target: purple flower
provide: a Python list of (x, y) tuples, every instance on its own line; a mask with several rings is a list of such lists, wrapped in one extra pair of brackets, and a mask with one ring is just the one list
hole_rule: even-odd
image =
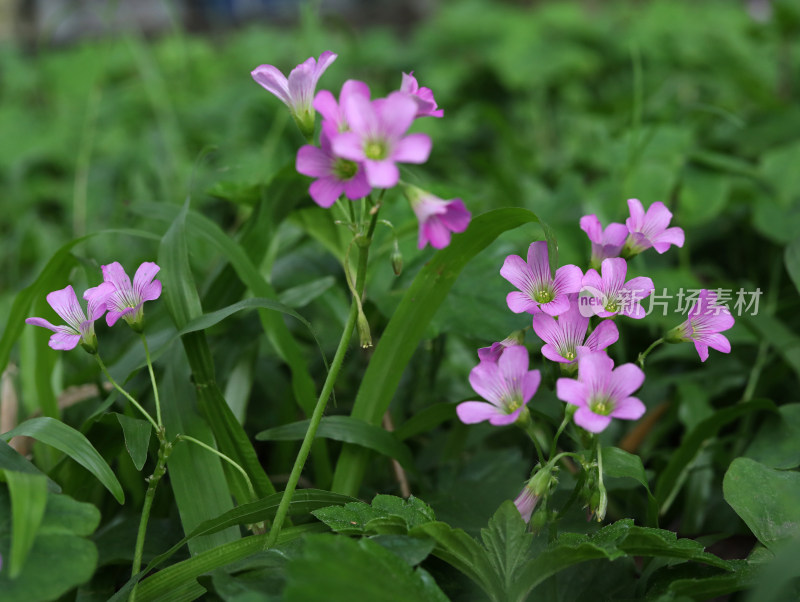
[(298, 172), (304, 175), (317, 178), (310, 186), (309, 193), (313, 200), (322, 207), (327, 208), (333, 205), (343, 192), (351, 200), (359, 199), (368, 195), (371, 190), (363, 170), (357, 163), (346, 159), (340, 158), (333, 154), (327, 133), (324, 128), (320, 135), (320, 147), (305, 145), (298, 150), (296, 161), (296, 168)]
[(143, 262), (137, 270), (132, 284), (126, 272), (117, 261), (110, 264), (102, 266), (104, 281), (113, 285), (114, 290), (107, 300), (108, 313), (106, 319), (108, 326), (112, 326), (122, 317), (136, 332), (141, 332), (143, 316), (142, 306), (144, 302), (154, 300), (160, 296), (162, 288), (160, 281), (153, 279), (160, 269), (154, 262)]
[(670, 331), (665, 338), (669, 342), (694, 342), (699, 356), (702, 362), (706, 361), (709, 355), (709, 347), (724, 353), (729, 353), (731, 349), (730, 341), (721, 332), (730, 329), (734, 324), (734, 319), (727, 307), (723, 305), (717, 305), (717, 294), (704, 288), (698, 295), (698, 299), (689, 310), (687, 320)]
[(586, 352), (582, 350), (579, 357), (578, 379), (559, 378), (556, 384), (556, 394), (559, 399), (577, 407), (574, 417), (575, 423), (590, 432), (598, 433), (604, 430), (610, 423), (612, 418), (631, 420), (638, 420), (644, 413), (646, 408), (638, 398), (631, 396), (644, 382), (644, 372), (632, 363), (625, 364), (614, 369), (613, 361), (603, 352)]
[(311, 57), (293, 69), (290, 73), (288, 79), (275, 67), (271, 65), (261, 65), (250, 73), (255, 81), (286, 104), (302, 133), (307, 137), (313, 136), (315, 114), (312, 103), (316, 86), (320, 77), (331, 63), (336, 59), (337, 55), (329, 51), (324, 51), (320, 56), (318, 61)]
[(419, 87), (418, 82), (411, 71), (409, 74), (403, 73), (400, 91), (409, 94), (417, 104), (416, 118), (427, 116), (441, 118), (444, 114), (443, 109), (437, 109), (437, 104), (434, 98), (433, 92), (428, 87)]
[(481, 362), (497, 362), (505, 350), (506, 349), (513, 346), (521, 345), (524, 335), (524, 331), (517, 331), (502, 341), (493, 343), (491, 346), (478, 349), (478, 357)]
[(522, 491), (515, 500), (514, 503), (521, 516), (526, 523), (529, 523), (534, 510), (538, 502), (539, 498), (530, 486), (526, 484)]
[(661, 254), (668, 250), (670, 245), (683, 246), (684, 242), (684, 231), (678, 227), (667, 228), (673, 215), (662, 202), (655, 202), (650, 206), (645, 214), (642, 204), (638, 199), (628, 199), (630, 215), (626, 222), (629, 233), (623, 252), (628, 256), (635, 255), (651, 247)]
[(403, 185), (403, 191), (410, 203), (419, 223), (418, 248), (423, 249), (429, 241), (434, 248), (441, 249), (449, 245), (451, 237), (451, 232), (459, 233), (464, 231), (468, 226), (471, 216), (461, 199), (443, 200), (419, 188), (409, 185)]
[(330, 138), (339, 133), (349, 131), (349, 126), (343, 108), (350, 96), (359, 95), (368, 100), (370, 99), (370, 91), (368, 85), (358, 80), (348, 80), (342, 85), (338, 104), (332, 93), (327, 90), (322, 90), (315, 96), (313, 106), (323, 117), (322, 129)]
[(535, 313), (532, 320), (533, 330), (545, 343), (541, 350), (543, 355), (552, 361), (562, 363), (573, 363), (577, 360), (578, 348), (585, 347), (592, 351), (597, 351), (605, 349), (618, 340), (619, 335), (617, 327), (612, 320), (603, 320), (586, 339), (586, 334), (589, 323), (589, 317), (582, 315), (578, 306), (578, 300), (576, 295), (570, 295), (570, 306), (568, 310), (560, 315), (557, 320), (551, 316), (542, 312)]
[(547, 242), (538, 240), (530, 245), (526, 262), (516, 255), (511, 255), (506, 258), (499, 274), (521, 291), (508, 293), (507, 303), (512, 312), (517, 313), (527, 312), (534, 313), (540, 310), (552, 316), (556, 316), (568, 310), (569, 306), (568, 294), (580, 292), (582, 275), (581, 269), (574, 265), (563, 266), (556, 271), (555, 277), (551, 275)]
[(628, 229), (625, 225), (617, 223), (611, 223), (604, 230), (597, 216), (593, 214), (582, 217), (580, 221), (580, 227), (587, 235), (591, 243), (591, 263), (593, 267), (597, 267), (604, 259), (619, 256), (628, 234)]
[(538, 370), (528, 370), (529, 360), (527, 349), (522, 346), (513, 346), (505, 349), (498, 361), (482, 361), (470, 371), (469, 381), (474, 390), (489, 402), (471, 401), (460, 403), (456, 408), (458, 416), (463, 423), (471, 424), (487, 420), (493, 425), (506, 425), (515, 422), (531, 398), (536, 392), (540, 383), (541, 376)]
[(637, 319), (645, 318), (646, 312), (639, 302), (654, 291), (653, 281), (647, 277), (636, 277), (626, 282), (627, 262), (621, 258), (606, 258), (601, 265), (602, 278), (595, 269), (588, 270), (583, 278), (581, 295), (578, 300), (582, 315), (590, 315), (595, 314), (601, 317), (609, 317), (615, 315), (622, 315)]
[(87, 290), (84, 294), (84, 299), (88, 301), (88, 318), (84, 313), (72, 286), (49, 293), (46, 298), (47, 302), (60, 317), (65, 321), (66, 325), (55, 326), (45, 319), (34, 317), (30, 317), (25, 320), (27, 324), (44, 327), (54, 332), (49, 341), (49, 346), (55, 350), (72, 350), (80, 343), (90, 353), (96, 352), (97, 342), (94, 330), (94, 322), (101, 317), (106, 310), (106, 302), (108, 298), (114, 291), (113, 285), (104, 282), (98, 286)]
[(337, 156), (364, 164), (367, 180), (370, 186), (378, 188), (390, 188), (396, 185), (399, 179), (399, 171), (395, 163), (424, 163), (428, 158), (432, 146), (431, 139), (425, 134), (420, 133), (405, 135), (415, 117), (417, 105), (406, 93), (394, 92), (386, 98), (371, 102), (361, 94), (353, 94), (343, 100), (343, 109), (350, 131), (339, 134), (332, 139), (332, 149)]

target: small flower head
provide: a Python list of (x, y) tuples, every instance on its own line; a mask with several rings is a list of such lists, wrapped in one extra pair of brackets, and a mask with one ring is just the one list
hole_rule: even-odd
[(670, 331), (665, 338), (669, 342), (694, 342), (698, 354), (702, 362), (707, 361), (709, 354), (709, 348), (728, 354), (731, 350), (730, 341), (721, 332), (730, 329), (734, 324), (734, 319), (727, 307), (716, 303), (717, 299), (716, 293), (703, 288), (699, 293), (698, 298), (689, 311), (687, 320)]
[(320, 135), (320, 147), (305, 145), (298, 150), (296, 161), (296, 169), (300, 173), (317, 179), (310, 185), (309, 192), (312, 199), (323, 208), (331, 207), (344, 192), (351, 201), (362, 198), (370, 194), (371, 188), (367, 182), (364, 171), (358, 163), (338, 157), (333, 154), (328, 136), (324, 128)]
[(528, 524), (539, 501), (543, 498), (547, 498), (552, 488), (556, 485), (558, 481), (554, 473), (557, 469), (549, 467), (545, 467), (537, 470), (535, 474), (529, 479), (522, 491), (514, 502), (523, 519)]
[(423, 249), (429, 242), (434, 248), (441, 249), (449, 245), (452, 232), (459, 233), (464, 231), (468, 226), (471, 216), (461, 199), (443, 200), (414, 186), (404, 185), (403, 190), (410, 203), (419, 223), (418, 248)]
[(431, 140), (425, 133), (405, 134), (416, 116), (417, 105), (406, 93), (394, 92), (386, 98), (372, 101), (360, 94), (353, 94), (342, 100), (342, 108), (350, 130), (332, 137), (332, 150), (337, 156), (357, 162), (363, 163), (369, 185), (378, 188), (392, 188), (399, 182), (399, 171), (395, 163), (424, 163), (428, 158), (432, 145)]
[(478, 356), (480, 361), (497, 362), (507, 347), (522, 345), (524, 340), (524, 330), (514, 332), (505, 339), (499, 342), (495, 342), (491, 346), (478, 349)]
[(507, 257), (500, 271), (500, 275), (520, 290), (508, 294), (507, 299), (508, 308), (515, 313), (542, 311), (552, 316), (557, 316), (569, 309), (569, 294), (579, 292), (583, 275), (579, 267), (572, 265), (567, 265), (557, 269), (554, 277), (550, 269), (547, 241), (538, 241), (531, 244), (528, 251), (527, 262), (517, 255), (511, 255)]
[(598, 268), (604, 259), (619, 256), (628, 235), (628, 229), (625, 225), (617, 223), (612, 223), (603, 229), (598, 217), (595, 214), (583, 216), (580, 221), (580, 227), (587, 235), (591, 243), (591, 265)]
[(337, 134), (348, 131), (350, 128), (344, 111), (344, 107), (350, 96), (358, 95), (369, 101), (371, 93), (366, 83), (355, 80), (348, 80), (342, 85), (338, 103), (330, 91), (324, 90), (318, 92), (312, 105), (323, 116), (322, 129), (331, 138)]
[(417, 104), (416, 118), (427, 116), (440, 118), (444, 116), (444, 111), (439, 109), (434, 97), (432, 90), (426, 87), (419, 87), (418, 82), (411, 71), (409, 74), (403, 73), (400, 91), (409, 94)]
[(632, 256), (652, 247), (660, 254), (665, 253), (672, 244), (682, 248), (684, 242), (684, 231), (678, 227), (667, 228), (673, 215), (662, 202), (654, 202), (645, 213), (641, 202), (637, 199), (629, 199), (628, 204), (631, 216), (625, 221), (629, 234), (622, 253), (628, 257)]
[(106, 319), (108, 326), (112, 326), (122, 317), (135, 331), (141, 332), (143, 325), (143, 302), (154, 300), (160, 296), (162, 288), (160, 281), (153, 280), (160, 268), (153, 262), (142, 263), (137, 270), (132, 284), (126, 272), (117, 261), (101, 267), (105, 282), (113, 285), (113, 291), (107, 300), (108, 313)]
[(588, 270), (583, 278), (581, 295), (578, 300), (580, 310), (583, 315), (588, 316), (593, 314), (603, 317), (610, 317), (616, 315), (622, 315), (637, 319), (645, 318), (646, 312), (640, 302), (654, 291), (653, 281), (647, 277), (638, 277), (625, 281), (627, 273), (627, 262), (621, 258), (609, 258), (604, 260), (601, 265), (602, 276), (594, 269)]
[(505, 425), (513, 423), (519, 418), (525, 407), (537, 390), (541, 380), (541, 376), (538, 370), (528, 370), (529, 360), (527, 349), (522, 346), (513, 346), (505, 349), (498, 361), (482, 361), (471, 371), (469, 379), (472, 388), (487, 401), (469, 401), (459, 404), (456, 409), (458, 417), (467, 425), (487, 420), (493, 425)]
[(586, 334), (589, 323), (589, 317), (582, 315), (579, 309), (577, 295), (569, 295), (570, 308), (556, 319), (549, 315), (542, 312), (534, 314), (532, 320), (533, 331), (546, 343), (541, 350), (543, 355), (552, 361), (563, 363), (576, 363), (579, 348), (585, 347), (592, 351), (603, 350), (618, 340), (619, 335), (617, 327), (613, 321), (607, 320), (602, 321), (587, 339)]
[(612, 360), (603, 352), (594, 352), (582, 350), (579, 354), (578, 380), (570, 378), (559, 378), (556, 384), (556, 393), (558, 398), (577, 407), (574, 416), (575, 423), (590, 432), (598, 433), (604, 430), (610, 423), (612, 418), (631, 420), (638, 420), (645, 413), (645, 405), (637, 398), (631, 396), (644, 382), (644, 372), (634, 364), (628, 363), (615, 368)]
[(254, 80), (285, 103), (304, 136), (308, 138), (312, 137), (315, 127), (315, 114), (312, 102), (317, 84), (320, 77), (332, 62), (336, 59), (337, 55), (329, 51), (324, 51), (317, 60), (311, 57), (293, 69), (290, 73), (288, 79), (275, 67), (271, 65), (261, 65), (251, 72)]
[(95, 353), (97, 349), (97, 341), (94, 329), (94, 322), (101, 317), (106, 310), (106, 301), (114, 291), (113, 286), (105, 282), (97, 287), (88, 289), (84, 294), (84, 299), (88, 301), (88, 317), (84, 314), (83, 310), (71, 285), (63, 289), (49, 293), (46, 298), (48, 303), (59, 316), (65, 321), (66, 325), (55, 326), (45, 319), (33, 317), (25, 319), (27, 324), (41, 326), (54, 332), (49, 341), (49, 346), (55, 350), (72, 350), (79, 344), (90, 353)]

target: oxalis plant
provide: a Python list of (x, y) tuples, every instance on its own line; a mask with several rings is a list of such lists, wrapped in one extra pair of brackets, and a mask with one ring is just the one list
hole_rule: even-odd
[[(631, 571), (630, 588), (639, 599), (673, 600), (716, 595), (748, 588), (754, 578), (751, 564), (715, 557), (701, 543), (658, 528), (659, 516), (674, 494), (681, 471), (669, 463), (654, 495), (640, 457), (613, 446), (602, 435), (614, 420), (639, 421), (647, 410), (635, 393), (646, 386), (647, 359), (669, 345), (694, 344), (700, 363), (710, 359), (710, 351), (731, 352), (725, 332), (734, 326), (733, 316), (720, 290), (698, 289), (684, 299), (684, 317), (644, 349), (620, 348), (629, 321), (647, 320), (659, 285), (632, 258), (684, 246), (684, 233), (662, 201), (627, 200), (628, 219), (603, 227), (597, 215), (585, 215), (577, 225), (587, 234), (592, 252), (585, 266), (558, 264), (556, 234), (532, 212), (509, 207), (473, 217), (461, 199), (442, 199), (418, 185), (418, 177), (398, 166), (425, 164), (434, 145), (427, 133), (409, 133), (418, 119), (444, 118), (432, 91), (404, 72), (399, 90), (375, 99), (367, 82), (346, 80), (337, 94), (315, 88), (337, 55), (328, 51), (299, 64), (287, 77), (271, 64), (254, 69), (252, 79), (284, 102), (307, 144), (297, 150), (295, 170), (309, 179), (308, 195), (327, 212), (331, 232), (347, 234), (341, 261), (349, 302), (340, 341), (326, 368), (318, 395), (283, 317), (297, 320), (314, 339), (316, 330), (296, 310), (281, 302), (248, 255), (210, 220), (183, 206), (162, 238), (157, 256), (137, 267), (132, 281), (118, 260), (101, 266), (92, 278), (100, 282), (82, 292), (86, 312), (71, 284), (47, 294), (46, 301), (64, 324), (30, 316), (24, 322), (53, 331), (48, 347), (59, 352), (81, 348), (97, 366), (111, 394), (94, 416), (98, 420), (115, 408), (125, 447), (137, 472), (150, 465), (131, 549), (130, 580), (113, 585), (112, 600), (223, 599), (347, 600), (558, 599), (556, 574), (586, 561), (627, 559)], [(368, 503), (357, 499), (372, 451), (393, 455), (400, 491), (409, 489), (401, 441), (392, 433), (387, 411), (404, 369), (462, 268), (503, 232), (534, 222), (544, 234), (496, 267), (509, 286), (506, 309), (519, 317), (519, 329), (477, 351), (478, 364), (466, 375), (478, 398), (451, 404), (447, 418), (523, 431), (531, 441), (530, 478), (507, 496), (478, 538), (435, 517), (433, 509), (408, 491), (401, 497), (379, 494)], [(4, 600), (53, 600), (92, 578), (98, 552), (88, 539), (101, 521), (96, 507), (61, 494), (57, 483), (5, 443), (0, 444), (6, 487), (0, 501), (9, 517), (0, 530), (0, 581)], [(218, 387), (206, 331), (236, 312), (256, 308), (264, 335), (292, 371), (292, 395), (308, 419), (287, 427), (303, 439), (287, 478), (269, 478), (251, 441)], [(398, 275), (404, 268), (394, 225), (381, 216), (383, 208), (404, 198), (418, 221), (418, 247), (438, 250), (417, 274), (382, 332), (376, 332), (368, 313), (370, 254), (378, 227), (390, 232), (392, 268)], [(184, 538), (146, 554), (153, 503), (181, 453), (199, 463), (201, 473), (221, 488), (217, 515), (181, 517)], [(254, 294), (214, 312), (204, 313), (192, 278), (186, 240), (187, 229), (201, 235), (231, 261), (230, 277)], [(27, 420), (1, 437), (29, 436), (61, 451), (90, 472), (122, 504), (126, 498), (118, 476), (84, 434), (49, 416)], [(126, 325), (142, 345), (128, 375), (115, 376), (103, 359), (103, 330), (98, 337), (94, 324), (104, 316), (107, 327)], [(200, 428), (177, 414), (177, 376), (166, 351), (178, 336), (191, 369), (192, 388), (203, 423)], [(608, 479), (633, 481), (648, 509), (645, 525), (624, 517), (609, 524)], [(325, 414), (348, 355), (367, 365), (349, 416)], [(344, 442), (327, 488), (299, 487), (309, 456), (316, 471), (331, 461), (321, 434)], [(146, 316), (157, 303), (164, 303), (173, 323), (172, 340), (161, 338), (151, 354)], [(200, 482), (182, 482), (172, 478), (174, 495), (215, 495)], [(58, 272), (56, 262), (18, 302), (30, 308), (41, 285)], [(135, 394), (129, 384), (145, 369), (151, 392)], [(576, 507), (596, 526), (576, 532), (571, 527)], [(40, 575), (48, 554), (59, 567), (49, 575)], [(680, 453), (697, 453), (702, 437), (686, 449)], [(280, 438), (273, 428), (258, 438)], [(364, 355), (350, 350), (356, 340)]]

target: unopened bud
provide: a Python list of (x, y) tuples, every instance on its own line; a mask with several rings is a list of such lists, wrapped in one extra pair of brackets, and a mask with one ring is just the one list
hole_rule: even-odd
[(372, 343), (370, 326), (361, 308), (359, 308), (357, 320), (357, 325), (360, 341), (360, 346), (365, 349), (372, 347), (373, 343)]
[(403, 268), (403, 258), (398, 246), (395, 241), (395, 246), (391, 256), (392, 269), (393, 269), (395, 275), (399, 277), (402, 272)]

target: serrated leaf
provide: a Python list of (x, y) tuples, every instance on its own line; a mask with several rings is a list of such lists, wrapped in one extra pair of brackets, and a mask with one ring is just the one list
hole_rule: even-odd
[(344, 534), (362, 534), (366, 532), (367, 524), (373, 519), (378, 518), (382, 515), (371, 506), (363, 502), (350, 502), (341, 507), (337, 506), (322, 508), (311, 512), (314, 516), (336, 532)]
[(431, 553), (435, 546), (435, 542), (429, 538), (410, 537), (406, 535), (383, 534), (370, 537), (370, 540), (382, 546), (401, 558), (410, 566), (415, 566), (419, 564)]
[(481, 530), (481, 539), (488, 552), (488, 556), (504, 587), (501, 593), (507, 596), (515, 584), (517, 570), (527, 559), (533, 537), (512, 500), (506, 500), (498, 509), (489, 522), (488, 527)]

